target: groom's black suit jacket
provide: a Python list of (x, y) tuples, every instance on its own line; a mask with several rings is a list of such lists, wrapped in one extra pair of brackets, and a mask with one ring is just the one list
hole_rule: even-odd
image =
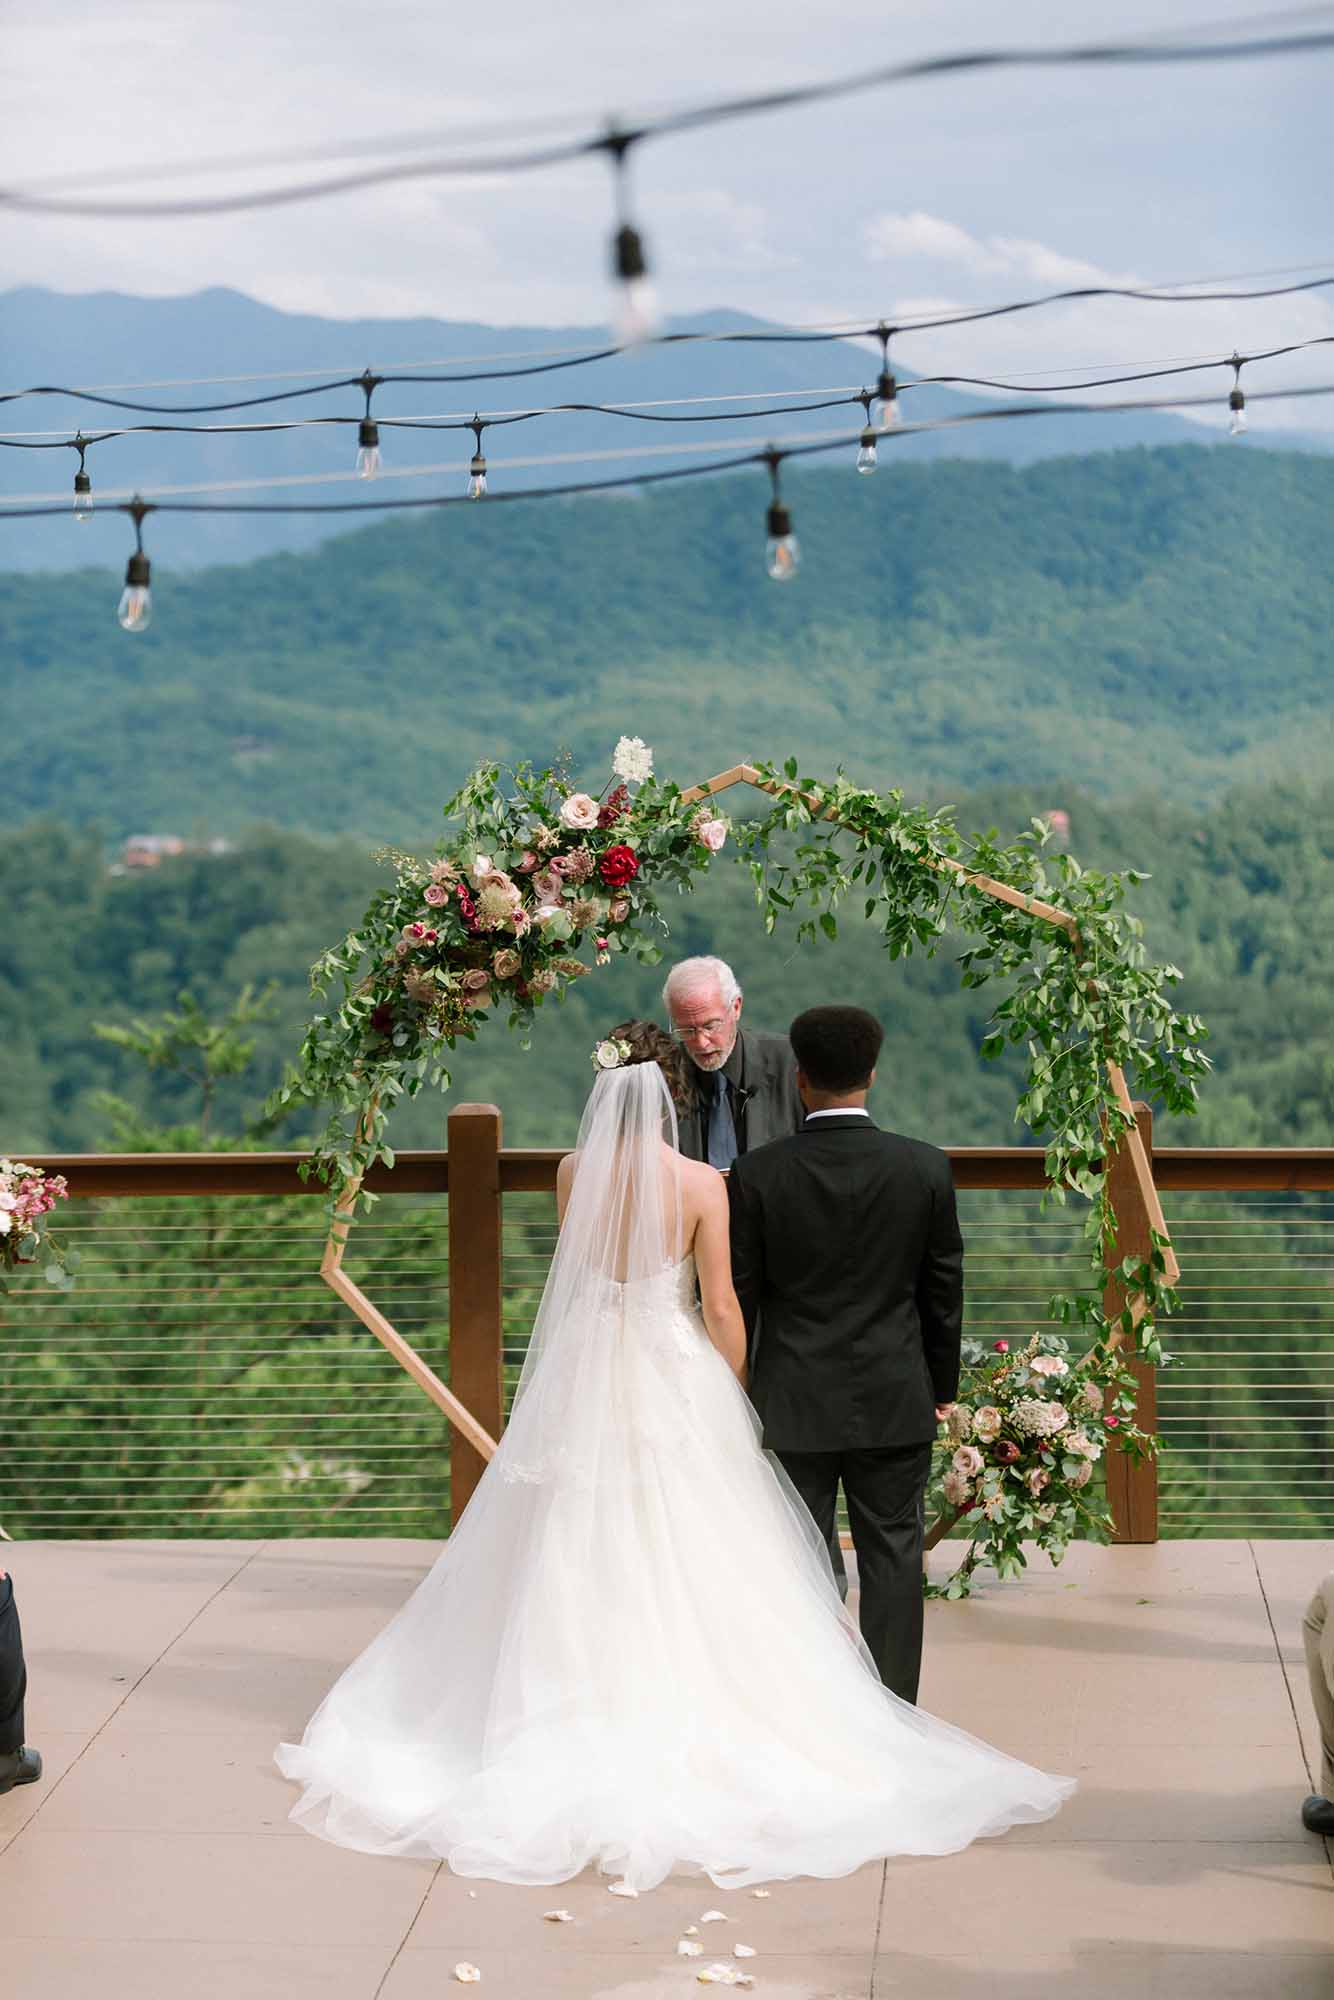
[(962, 1247), (948, 1156), (929, 1145), (878, 1129), (867, 1117), (842, 1114), (808, 1121), (799, 1132), (738, 1157), (729, 1177), (733, 1274), (751, 1351), (750, 1396), (764, 1426), (764, 1446), (780, 1452), (816, 1452), (905, 1446), (935, 1439), (935, 1404), (954, 1400), (958, 1385), (963, 1296)]

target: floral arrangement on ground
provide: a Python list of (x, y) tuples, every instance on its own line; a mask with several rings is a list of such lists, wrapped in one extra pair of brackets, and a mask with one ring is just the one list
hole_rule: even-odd
[(1070, 1345), (1061, 1335), (1038, 1330), (1016, 1353), (1005, 1338), (991, 1344), (964, 1341), (962, 1390), (934, 1451), (929, 1496), (938, 1511), (927, 1539), (931, 1548), (964, 1521), (971, 1529), (965, 1557), (947, 1581), (927, 1584), (927, 1595), (955, 1599), (968, 1595), (977, 1566), (986, 1563), (1003, 1579), (1019, 1575), (1026, 1566), (1024, 1542), (1034, 1543), (1057, 1564), (1074, 1538), (1108, 1542), (1114, 1525), (1104, 1499), (1090, 1492), (1096, 1467), (1110, 1444), (1142, 1457), (1157, 1451), (1157, 1440), (1136, 1425), (1136, 1379), (1115, 1352), (1092, 1351), (1084, 1361), (1072, 1361)]
[(0, 1290), (8, 1289), (4, 1274), (26, 1265), (43, 1264), (46, 1280), (58, 1289), (69, 1289), (73, 1282), (72, 1271), (78, 1260), (76, 1253), (64, 1248), (43, 1221), (58, 1201), (68, 1198), (67, 1180), (16, 1160), (0, 1157)]

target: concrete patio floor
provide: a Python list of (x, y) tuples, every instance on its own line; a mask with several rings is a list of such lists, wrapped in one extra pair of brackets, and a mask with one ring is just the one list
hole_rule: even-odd
[[(1056, 1820), (942, 1860), (878, 1863), (841, 1882), (775, 1884), (766, 1900), (683, 1876), (632, 1902), (588, 1877), (553, 1890), (468, 1883), (429, 1863), (371, 1859), (320, 1843), (287, 1824), (291, 1792), (269, 1761), (276, 1740), (297, 1734), (329, 1683), (401, 1602), (435, 1554), (421, 1542), (35, 1543), (0, 1550), (16, 1581), (30, 1668), (29, 1736), (47, 1760), (44, 1782), (0, 1796), (0, 1993), (8, 2000), (444, 2000), (459, 1962), (475, 1963), (492, 2000), (665, 2000), (698, 1992), (697, 1971), (745, 1942), (759, 2000), (1066, 2000), (1148, 2000), (1329, 2000), (1334, 1991), (1334, 1880), (1326, 1844), (1302, 1832), (1297, 1813), (1315, 1767), (1299, 1620), (1314, 1580), (1334, 1563), (1334, 1542), (1170, 1542), (1147, 1548), (1075, 1549), (1059, 1572), (1040, 1562), (1021, 1586), (989, 1586), (975, 1603), (929, 1607), (923, 1704), (1014, 1753), (1081, 1779), (1077, 1797)], [(706, 1957), (692, 1962), (674, 1955), (681, 1928), (715, 1907), (728, 1917), (703, 1929)], [(543, 1923), (551, 1907), (570, 1909), (574, 1923)]]

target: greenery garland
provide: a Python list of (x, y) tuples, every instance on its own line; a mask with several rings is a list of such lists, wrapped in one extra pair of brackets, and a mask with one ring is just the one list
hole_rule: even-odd
[[(991, 833), (964, 841), (947, 812), (905, 805), (902, 795), (802, 777), (795, 760), (757, 770), (776, 802), (765, 814), (736, 824), (653, 775), (651, 754), (639, 739), (620, 739), (609, 784), (598, 797), (576, 790), (563, 769), (517, 768), (507, 787), (497, 764), (482, 764), (443, 810), (458, 827), (430, 862), (385, 849), (397, 872), (355, 928), (312, 968), (315, 992), (341, 981), (340, 1002), (310, 1024), (297, 1070), (273, 1097), (275, 1114), (299, 1101), (333, 1102), (332, 1118), (308, 1165), (336, 1194), (373, 1202), (359, 1180), (372, 1161), (394, 1162), (384, 1131), (395, 1100), (430, 1085), (449, 1088), (448, 1051), (498, 1011), (526, 1038), (539, 1009), (592, 967), (625, 953), (656, 964), (667, 929), (657, 894), (687, 887), (732, 835), (752, 877), (767, 932), (795, 916), (797, 940), (837, 934), (841, 906), (860, 897), (862, 920), (880, 927), (890, 956), (936, 951), (950, 923), (973, 936), (960, 961), (964, 986), (1004, 981), (981, 1051), (987, 1059), (1022, 1044), (1029, 1068), (1015, 1116), (1044, 1140), (1049, 1200), (1085, 1199), (1086, 1284), (1051, 1298), (1048, 1315), (1071, 1335), (1038, 1334), (1019, 1355), (969, 1345), (959, 1410), (937, 1453), (932, 1485), (941, 1509), (932, 1537), (964, 1525), (971, 1545), (944, 1594), (965, 1595), (979, 1563), (1014, 1576), (1032, 1540), (1058, 1562), (1073, 1535), (1107, 1540), (1111, 1516), (1087, 1489), (1105, 1440), (1142, 1457), (1158, 1447), (1135, 1423), (1130, 1356), (1163, 1362), (1157, 1322), (1174, 1308), (1160, 1239), (1146, 1262), (1113, 1266), (1115, 1225), (1102, 1163), (1132, 1122), (1116, 1097), (1107, 1065), (1131, 1072), (1137, 1089), (1172, 1113), (1192, 1112), (1208, 1064), (1201, 1021), (1171, 1006), (1179, 969), (1147, 960), (1140, 922), (1123, 904), (1143, 875), (1091, 871), (1049, 845), (1050, 828), (1039, 819), (1008, 846)], [(985, 877), (1070, 916), (1072, 929), (996, 898), (969, 877)], [(1137, 1326), (1130, 1305), (1109, 1319), (1102, 1300), (1110, 1278), (1148, 1309)], [(780, 859), (774, 846), (793, 835), (796, 849)]]

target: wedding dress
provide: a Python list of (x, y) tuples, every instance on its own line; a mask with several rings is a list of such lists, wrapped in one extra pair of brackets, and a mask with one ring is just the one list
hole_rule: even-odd
[(592, 1864), (645, 1891), (674, 1869), (701, 1870), (724, 1888), (798, 1876), (837, 1877), (881, 1855), (940, 1854), (1054, 1813), (1075, 1786), (1020, 1763), (886, 1691), (834, 1585), (826, 1546), (784, 1472), (760, 1447), (758, 1421), (729, 1366), (710, 1341), (696, 1299), (694, 1262), (682, 1240), (674, 1113), (659, 1069), (646, 1063), (599, 1074), (581, 1129), (573, 1191), (511, 1417), (499, 1449), (435, 1565), (394, 1619), (337, 1681), (297, 1744), (279, 1745), (278, 1767), (304, 1787), (291, 1817), (322, 1838), (371, 1853), (444, 1858), (458, 1874), (532, 1885), (562, 1882)]

